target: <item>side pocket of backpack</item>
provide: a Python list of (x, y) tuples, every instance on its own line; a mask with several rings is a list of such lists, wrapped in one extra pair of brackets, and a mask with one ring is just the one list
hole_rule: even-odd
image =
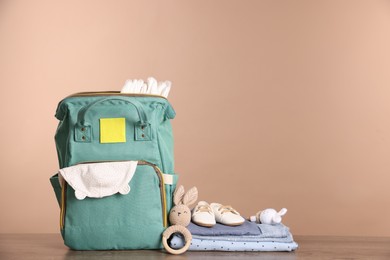
[(58, 174), (54, 174), (50, 179), (50, 182), (52, 186), (58, 203), (59, 207), (61, 207), (61, 188), (58, 177)]
[(167, 213), (169, 216), (169, 213), (171, 209), (173, 206), (173, 195), (174, 191), (175, 191), (179, 176), (178, 174), (164, 174), (164, 178), (167, 176), (169, 176), (170, 181), (165, 181), (166, 200), (167, 208)]

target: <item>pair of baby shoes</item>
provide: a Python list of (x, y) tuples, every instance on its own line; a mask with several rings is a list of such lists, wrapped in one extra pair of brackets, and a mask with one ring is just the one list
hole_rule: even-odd
[(192, 218), (192, 222), (198, 225), (206, 227), (210, 227), (214, 226), (217, 222), (225, 225), (232, 226), (237, 226), (243, 224), (245, 220), (237, 211), (230, 206), (225, 206), (221, 204), (217, 203), (213, 203), (209, 204), (204, 201), (200, 201), (196, 206), (193, 211)]

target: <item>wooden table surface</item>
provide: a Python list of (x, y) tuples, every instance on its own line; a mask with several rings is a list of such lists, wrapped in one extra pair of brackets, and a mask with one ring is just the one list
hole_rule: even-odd
[(61, 238), (59, 234), (0, 234), (0, 260), (17, 259), (29, 260), (32, 259), (42, 260), (51, 259), (80, 259), (84, 260), (93, 259), (112, 259), (119, 260), (124, 259), (128, 260), (141, 258), (154, 260), (163, 259), (227, 259), (279, 259), (283, 260), (302, 259), (390, 259), (390, 238), (356, 237), (337, 237), (315, 236), (295, 236), (294, 239), (299, 244), (299, 248), (294, 252), (197, 252), (187, 252), (182, 255), (176, 256), (168, 254), (163, 251), (144, 250), (132, 251), (73, 251), (64, 246)]

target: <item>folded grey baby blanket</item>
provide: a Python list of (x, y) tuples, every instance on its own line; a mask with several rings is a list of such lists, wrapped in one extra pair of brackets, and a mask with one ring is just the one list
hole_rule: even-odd
[(212, 227), (203, 227), (195, 224), (191, 222), (187, 228), (188, 228), (192, 235), (211, 236), (216, 236), (237, 235), (237, 236), (244, 235), (258, 235), (262, 234), (256, 223), (245, 221), (242, 225), (236, 226), (231, 226), (223, 225), (218, 223)]

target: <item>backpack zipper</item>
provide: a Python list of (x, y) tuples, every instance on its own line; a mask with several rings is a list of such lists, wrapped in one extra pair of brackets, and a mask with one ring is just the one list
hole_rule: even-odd
[(165, 99), (167, 99), (166, 97), (159, 95), (154, 94), (134, 93), (122, 93), (119, 91), (98, 91), (94, 92), (80, 92), (72, 94), (66, 97), (67, 98), (73, 97), (92, 96), (120, 96), (139, 97), (157, 97)]
[(64, 228), (66, 205), (66, 197), (67, 183), (64, 179), (63, 181), (61, 191), (61, 200), (60, 217), (60, 229), (63, 230)]
[[(160, 170), (158, 166), (149, 162), (140, 160), (142, 161), (138, 161), (138, 165), (145, 165), (153, 167), (153, 168), (159, 179), (159, 186), (161, 199), (162, 211), (162, 217), (163, 227), (165, 228), (167, 227), (166, 200), (165, 185), (162, 171)], [(60, 227), (62, 231), (65, 225), (66, 203), (66, 193), (67, 183), (64, 181), (62, 185), (61, 194), (61, 200), (60, 221)], [(92, 163), (114, 162), (122, 162), (120, 161), (89, 161), (87, 162), (82, 162), (75, 165), (81, 164)]]

